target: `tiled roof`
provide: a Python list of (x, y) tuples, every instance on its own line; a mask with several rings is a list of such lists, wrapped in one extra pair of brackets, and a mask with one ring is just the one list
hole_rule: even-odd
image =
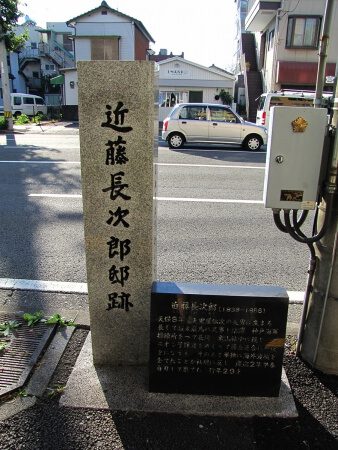
[(130, 22), (134, 22), (135, 26), (142, 32), (149, 41), (154, 42), (156, 42), (154, 40), (142, 23), (142, 22), (132, 17), (122, 13), (112, 8), (104, 1), (102, 1), (101, 5), (93, 9), (73, 18), (67, 21), (66, 23), (68, 26), (71, 24), (78, 22), (78, 19), (80, 19), (86, 16), (90, 15), (99, 11), (102, 9), (105, 9), (109, 11), (113, 14), (129, 20)]

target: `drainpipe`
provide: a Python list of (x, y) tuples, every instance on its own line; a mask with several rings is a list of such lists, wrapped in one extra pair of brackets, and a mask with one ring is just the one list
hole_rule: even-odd
[(273, 54), (272, 73), (271, 80), (272, 82), (270, 88), (270, 92), (276, 91), (276, 82), (277, 62), (277, 50), (279, 42), (279, 32), (280, 14), (283, 10), (280, 7), (277, 11), (275, 25), (275, 38)]
[(324, 15), (324, 19), (322, 35), (320, 42), (319, 53), (319, 58), (317, 75), (316, 88), (316, 93), (314, 103), (315, 108), (321, 108), (323, 90), (325, 82), (325, 74), (327, 55), (327, 51), (329, 40), (329, 34), (331, 27), (333, 14), (334, 0), (327, 0), (326, 7)]

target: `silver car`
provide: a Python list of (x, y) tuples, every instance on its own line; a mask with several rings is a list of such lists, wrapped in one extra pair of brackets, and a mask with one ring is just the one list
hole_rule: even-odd
[(170, 148), (177, 149), (183, 147), (185, 143), (210, 143), (221, 144), (240, 145), (248, 150), (254, 151), (258, 151), (263, 144), (266, 144), (267, 138), (267, 131), (265, 127), (261, 126), (245, 121), (227, 106), (218, 104), (196, 103), (182, 103), (175, 106), (167, 118), (163, 120), (162, 138), (168, 142)]

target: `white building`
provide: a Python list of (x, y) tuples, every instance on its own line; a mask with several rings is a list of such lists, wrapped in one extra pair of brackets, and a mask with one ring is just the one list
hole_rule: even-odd
[[(104, 60), (144, 60), (148, 59), (148, 52), (150, 45), (154, 40), (141, 22), (136, 19), (111, 8), (104, 0), (97, 8), (96, 8), (67, 21), (67, 26), (72, 27), (75, 31), (74, 37), (75, 47), (75, 57), (76, 61)], [(76, 67), (63, 69), (64, 79), (64, 85), (63, 90), (64, 102), (63, 117), (66, 119), (77, 119), (78, 97), (78, 84)]]
[(222, 103), (218, 97), (221, 90), (228, 92), (233, 98), (233, 92), (235, 77), (230, 73), (215, 66), (206, 67), (187, 60), (181, 57), (176, 56), (159, 62), (159, 120), (162, 121), (168, 114), (168, 113), (176, 103), (189, 102), (201, 102)]

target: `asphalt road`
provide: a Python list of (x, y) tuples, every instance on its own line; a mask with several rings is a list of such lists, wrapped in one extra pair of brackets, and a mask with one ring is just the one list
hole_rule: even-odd
[[(239, 284), (269, 284), (282, 286), (290, 290), (301, 291), (305, 289), (309, 255), (306, 247), (277, 230), (274, 224), (271, 211), (265, 209), (262, 203), (265, 157), (265, 150), (253, 153), (236, 148), (193, 146), (180, 150), (170, 150), (165, 143), (160, 143), (158, 155), (157, 230), (157, 273), (160, 280)], [(0, 135), (0, 278), (72, 282), (82, 283), (86, 282), (81, 189), (81, 176), (79, 138), (73, 129), (71, 134), (60, 133)]]

